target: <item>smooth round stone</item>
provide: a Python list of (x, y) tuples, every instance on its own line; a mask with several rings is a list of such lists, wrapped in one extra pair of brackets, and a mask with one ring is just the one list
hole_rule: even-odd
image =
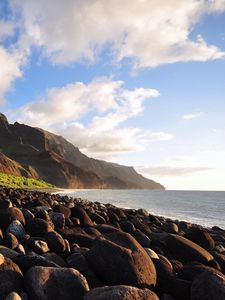
[(76, 270), (72, 268), (56, 268), (48, 267), (50, 268), (40, 267), (33, 267), (25, 274), (25, 284), (29, 299), (42, 300), (49, 300), (53, 299), (62, 300), (72, 300), (74, 299), (79, 300), (83, 300), (84, 295), (89, 291), (89, 287), (87, 282), (84, 276)]
[(21, 300), (21, 297), (15, 292), (13, 292), (9, 294), (4, 300)]
[(217, 271), (211, 272), (204, 272), (197, 276), (196, 277), (193, 282), (191, 288), (191, 300), (225, 300), (225, 276), (221, 273)]
[(159, 257), (157, 253), (151, 249), (149, 248), (144, 248), (147, 253), (148, 254), (150, 258), (159, 259)]
[(16, 220), (12, 221), (12, 222), (7, 229), (6, 233), (11, 233), (16, 236), (19, 240), (23, 240), (23, 238), (26, 233), (24, 228), (20, 221)]
[(5, 259), (3, 255), (1, 253), (0, 256), (0, 265), (2, 265), (4, 263)]

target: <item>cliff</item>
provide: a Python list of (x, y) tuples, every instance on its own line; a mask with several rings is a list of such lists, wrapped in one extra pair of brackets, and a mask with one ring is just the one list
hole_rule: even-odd
[(0, 170), (16, 175), (22, 174), (37, 179), (42, 179), (59, 187), (68, 188), (117, 188), (128, 189), (132, 188), (139, 189), (165, 189), (162, 185), (146, 178), (136, 172), (133, 167), (128, 167), (117, 164), (91, 158), (78, 151), (80, 150), (62, 137), (39, 128), (36, 128), (19, 123), (9, 124), (7, 118), (2, 114), (0, 114), (0, 147), (1, 151), (0, 160)]

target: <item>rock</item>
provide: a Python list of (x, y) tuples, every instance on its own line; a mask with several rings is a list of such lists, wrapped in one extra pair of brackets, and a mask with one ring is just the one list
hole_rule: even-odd
[(84, 295), (89, 291), (89, 287), (87, 282), (84, 276), (80, 274), (77, 270), (70, 268), (60, 268), (32, 267), (26, 274), (25, 278), (26, 288), (29, 297), (33, 300), (75, 300), (83, 300)]
[(26, 227), (26, 232), (32, 236), (33, 237), (43, 237), (49, 232), (53, 231), (54, 229), (48, 222), (44, 220), (39, 218), (35, 218), (27, 222)]
[(176, 235), (173, 234), (169, 234), (166, 239), (166, 243), (169, 249), (173, 255), (175, 259), (177, 259), (181, 261), (181, 262), (196, 261), (206, 264), (211, 260), (213, 259), (212, 255), (207, 251), (198, 245), (191, 241), (183, 237)]
[(105, 238), (101, 237), (96, 239), (92, 248), (85, 255), (91, 268), (94, 270), (102, 282), (109, 285), (116, 285), (121, 284), (130, 285), (138, 287), (153, 287), (156, 283), (156, 273), (154, 265), (146, 252), (138, 242), (129, 234), (121, 232), (116, 232), (114, 233), (106, 234)]
[(151, 242), (148, 236), (143, 233), (138, 229), (131, 235), (140, 243), (141, 246), (146, 248), (150, 247)]
[(71, 209), (71, 213), (72, 217), (79, 218), (80, 222), (81, 225), (84, 226), (92, 226), (94, 225), (92, 221), (86, 212), (83, 208), (79, 206), (76, 206)]
[(21, 297), (15, 292), (13, 292), (9, 294), (4, 300), (21, 300)]
[(43, 254), (49, 252), (48, 244), (45, 242), (41, 240), (34, 240), (33, 243), (32, 248), (35, 253), (39, 254)]
[(85, 295), (84, 300), (159, 300), (159, 299), (156, 294), (148, 289), (140, 289), (130, 286), (122, 285), (118, 285), (120, 286), (101, 287), (93, 289)]
[(19, 256), (19, 255), (20, 254), (15, 251), (6, 247), (2, 246), (0, 246), (0, 254), (1, 254), (5, 257), (9, 258), (13, 260), (15, 260), (16, 257)]
[(106, 223), (106, 220), (103, 218), (105, 217), (103, 217), (97, 213), (92, 213), (91, 216), (91, 220), (96, 223), (98, 224), (102, 224)]
[(163, 293), (160, 299), (161, 300), (174, 300), (174, 298), (170, 295), (164, 293), (164, 295)]
[(144, 248), (150, 258), (160, 259), (159, 258), (159, 257), (157, 253), (151, 249), (149, 248)]
[(11, 233), (18, 238), (18, 240), (22, 241), (24, 237), (24, 236), (26, 233), (23, 226), (20, 222), (21, 221), (16, 220), (12, 221), (12, 222), (7, 229), (7, 233)]
[(213, 271), (215, 272), (204, 272), (197, 276), (194, 280), (191, 287), (191, 300), (224, 300), (225, 298), (225, 278), (223, 274), (217, 271)]
[(1, 209), (0, 212), (0, 228), (2, 228), (4, 229), (8, 227), (13, 220), (17, 220), (24, 225), (25, 224), (25, 220), (22, 212), (19, 208), (13, 207), (11, 207), (7, 209)]
[(0, 264), (0, 300), (4, 300), (10, 293), (14, 291), (17, 292), (21, 292), (23, 285), (23, 277), (22, 273), (20, 269), (12, 260), (8, 258), (4, 258), (4, 262)]
[(3, 199), (5, 200), (1, 199), (0, 202), (0, 209), (7, 209), (11, 207), (12, 207), (12, 202), (8, 199)]
[(46, 236), (46, 240), (49, 248), (51, 252), (61, 253), (65, 251), (66, 247), (65, 242), (61, 235), (55, 231), (51, 231), (53, 232), (49, 232)]
[(10, 233), (6, 233), (4, 236), (3, 242), (4, 246), (5, 246), (11, 249), (15, 249), (19, 244), (19, 242), (17, 238), (14, 234)]
[(161, 259), (153, 259), (153, 262), (155, 266), (156, 270), (157, 277), (156, 290), (160, 292), (160, 293), (165, 292), (171, 294), (171, 286), (172, 282), (175, 278), (175, 274), (171, 265)]
[(30, 254), (26, 255), (20, 255), (15, 258), (15, 261), (22, 271), (25, 273), (31, 268), (35, 266), (52, 267), (59, 268), (60, 266), (55, 263), (56, 262), (51, 261), (40, 255), (34, 254)]
[(88, 270), (88, 265), (85, 256), (80, 253), (73, 253), (73, 254), (67, 257), (67, 262), (69, 266), (73, 268), (78, 270), (78, 271), (82, 273)]
[(60, 213), (62, 213), (65, 217), (66, 218), (70, 218), (71, 214), (71, 212), (70, 208), (67, 207), (62, 205), (57, 205), (55, 206), (54, 207), (54, 211)]
[(68, 267), (67, 263), (65, 262), (63, 258), (58, 255), (54, 253), (49, 253), (51, 252), (43, 254), (43, 257), (47, 259), (49, 261), (53, 262), (59, 266), (62, 267)]
[(55, 228), (63, 228), (65, 225), (65, 217), (63, 213), (55, 212), (50, 212), (49, 215), (54, 224)]
[(197, 276), (204, 272), (214, 272), (214, 269), (210, 267), (206, 266), (202, 264), (197, 264), (193, 265), (189, 264), (190, 265), (185, 265), (183, 268), (178, 271), (178, 275), (180, 279), (188, 280), (189, 281), (193, 281), (195, 278)]
[(179, 232), (179, 228), (178, 228), (177, 224), (170, 222), (166, 222), (159, 228), (166, 232), (171, 233), (177, 233)]
[(93, 244), (94, 240), (94, 238), (86, 233), (85, 231), (80, 228), (75, 227), (75, 228), (59, 230), (59, 233), (66, 239), (71, 243), (75, 243), (79, 245), (80, 247), (84, 247), (91, 248)]
[(188, 231), (185, 235), (186, 238), (194, 242), (202, 247), (208, 251), (210, 251), (215, 247), (215, 243), (213, 239), (209, 233), (204, 229), (198, 228), (192, 228), (188, 230)]

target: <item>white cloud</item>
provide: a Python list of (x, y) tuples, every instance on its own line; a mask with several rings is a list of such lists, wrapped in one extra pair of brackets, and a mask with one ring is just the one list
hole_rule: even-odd
[(203, 115), (205, 113), (203, 112), (196, 112), (198, 113), (186, 114), (182, 117), (184, 120), (189, 120), (197, 118)]
[(202, 36), (193, 39), (190, 34), (197, 23), (207, 14), (220, 13), (225, 10), (224, 1), (196, 0), (151, 0), (147, 1), (131, 0), (85, 0), (81, 1), (77, 0), (54, 0), (23, 0), (11, 0), (11, 6), (16, 12), (20, 11), (23, 22), (24, 33), (32, 44), (42, 47), (44, 55), (48, 57), (55, 63), (65, 64), (76, 61), (85, 60), (93, 62), (106, 47), (117, 62), (127, 58), (131, 58), (135, 67), (155, 67), (159, 65), (184, 61), (203, 61), (224, 58), (225, 53), (214, 45), (208, 45)]
[[(22, 122), (36, 126), (46, 128), (58, 134), (62, 135), (87, 154), (103, 158), (107, 152), (111, 157), (114, 154), (143, 150), (145, 145), (150, 142), (168, 140), (172, 138), (172, 134), (161, 132), (151, 132), (134, 127), (134, 128), (121, 126), (123, 122), (140, 114), (143, 110), (145, 101), (159, 96), (159, 92), (153, 89), (143, 88), (128, 90), (123, 87), (124, 81), (117, 81), (107, 78), (99, 78), (87, 84), (80, 82), (76, 82), (60, 88), (53, 88), (47, 91), (45, 98), (30, 103), (22, 107), (16, 115), (14, 113), (14, 118)], [(87, 118), (84, 125), (81, 118)]]
[(208, 167), (185, 167), (165, 166), (153, 166), (151, 167), (136, 167), (137, 170), (144, 175), (149, 176), (167, 176), (171, 177), (178, 176), (191, 175), (195, 173), (202, 172), (211, 171), (215, 169), (216, 168)]
[(5, 49), (5, 48), (0, 46), (0, 105), (4, 103), (5, 101), (5, 97), (4, 99), (5, 94), (10, 88), (12, 84), (15, 79), (22, 76), (22, 74), (20, 68), (22, 61), (20, 55), (16, 52), (10, 52)]
[(92, 126), (96, 130), (101, 127), (104, 131), (114, 128), (120, 123), (142, 112), (143, 108), (143, 102), (147, 99), (159, 96), (158, 90), (139, 88), (132, 90), (127, 90), (123, 88), (124, 81), (115, 81), (105, 78), (94, 79), (90, 84), (85, 84), (81, 82), (76, 82), (60, 88), (52, 88), (48, 90), (45, 98), (29, 103), (21, 108), (21, 112), (22, 118), (26, 120), (29, 124), (38, 125), (42, 127), (57, 127), (58, 124), (74, 122), (78, 120), (89, 112), (94, 112), (95, 116), (93, 117)]

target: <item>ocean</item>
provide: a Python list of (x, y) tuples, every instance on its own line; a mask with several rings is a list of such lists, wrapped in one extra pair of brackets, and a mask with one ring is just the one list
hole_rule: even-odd
[(134, 209), (144, 208), (153, 214), (175, 219), (186, 221), (208, 227), (217, 226), (225, 229), (225, 192), (221, 191), (171, 191), (133, 190), (89, 190), (65, 190), (59, 194), (68, 196), (96, 201), (103, 203), (110, 203), (116, 206), (126, 208), (136, 208)]

